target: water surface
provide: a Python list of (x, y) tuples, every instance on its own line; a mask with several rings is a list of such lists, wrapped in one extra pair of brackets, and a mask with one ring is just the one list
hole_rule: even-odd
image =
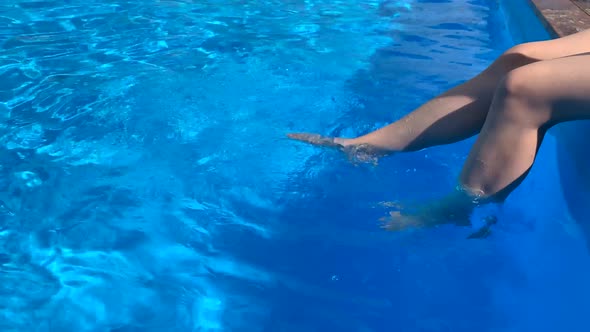
[(16, 1), (0, 4), (0, 300), (0, 328), (4, 331), (457, 331), (583, 330), (582, 315), (588, 307), (588, 257), (563, 207), (554, 169), (550, 140), (537, 167), (501, 213), (501, 222), (489, 240), (465, 241), (472, 229), (448, 228), (393, 234), (381, 232), (376, 221), (388, 211), (376, 206), (380, 201), (428, 199), (451, 188), (472, 141), (388, 158), (377, 167), (351, 165), (340, 154), (287, 141), (284, 133), (301, 130), (348, 136), (362, 134), (398, 118), (435, 95), (475, 75), (512, 44), (493, 1), (352, 1), (289, 0), (277, 1), (109, 1), (76, 0)]

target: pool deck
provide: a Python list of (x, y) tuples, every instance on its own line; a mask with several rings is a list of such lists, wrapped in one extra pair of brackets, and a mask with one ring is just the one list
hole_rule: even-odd
[(590, 0), (529, 0), (536, 10), (537, 14), (541, 19), (553, 37), (561, 37), (590, 28)]
[(582, 30), (590, 29), (590, 0), (529, 0), (536, 10), (537, 14), (541, 19), (553, 37), (563, 37)]

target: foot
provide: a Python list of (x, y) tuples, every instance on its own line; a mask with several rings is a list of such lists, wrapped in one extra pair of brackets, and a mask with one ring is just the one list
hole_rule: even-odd
[(286, 135), (287, 137), (314, 145), (318, 146), (337, 147), (342, 148), (350, 145), (351, 139), (332, 137), (323, 136), (318, 134), (306, 133), (291, 133)]
[(352, 163), (356, 164), (359, 163), (371, 163), (376, 164), (379, 158), (385, 155), (384, 151), (367, 144), (359, 144), (353, 139), (323, 136), (318, 134), (306, 133), (291, 133), (286, 136), (292, 139), (318, 146), (337, 148), (344, 152)]
[(471, 225), (470, 217), (473, 210), (477, 205), (477, 202), (462, 193), (454, 193), (441, 199), (415, 206), (405, 206), (395, 203), (386, 203), (385, 206), (396, 209), (390, 212), (388, 216), (381, 219), (383, 229), (391, 231), (398, 231), (415, 228), (419, 228), (434, 227), (445, 224), (454, 224), (460, 226), (467, 226)]
[(421, 207), (413, 211), (404, 209), (397, 211), (391, 211), (387, 217), (381, 218), (382, 228), (389, 231), (400, 231), (409, 229), (420, 228), (434, 227), (445, 224), (453, 224), (462, 226), (466, 226), (470, 225), (469, 214), (465, 213), (457, 214), (451, 213), (445, 209), (434, 208), (426, 206), (427, 207)]

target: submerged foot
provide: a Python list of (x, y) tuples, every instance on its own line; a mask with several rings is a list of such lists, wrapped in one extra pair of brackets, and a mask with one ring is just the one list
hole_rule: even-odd
[(323, 136), (318, 134), (308, 133), (291, 133), (286, 136), (292, 139), (318, 146), (337, 148), (345, 153), (350, 161), (354, 164), (361, 163), (368, 163), (377, 164), (379, 158), (385, 155), (384, 151), (367, 144), (359, 144), (353, 139)]
[(461, 192), (457, 191), (441, 199), (417, 205), (404, 206), (396, 203), (387, 203), (385, 206), (395, 209), (386, 217), (381, 218), (382, 226), (385, 230), (394, 231), (399, 231), (414, 228), (419, 228), (434, 227), (445, 224), (454, 224), (460, 226), (467, 226), (471, 225), (470, 217), (473, 210), (479, 203)]
[(442, 209), (434, 208), (427, 206), (422, 206), (417, 208), (402, 208), (399, 210), (390, 211), (388, 216), (381, 218), (382, 228), (389, 231), (401, 231), (409, 229), (434, 227), (445, 224), (454, 224), (462, 226), (468, 226), (470, 223), (468, 213), (455, 213)]

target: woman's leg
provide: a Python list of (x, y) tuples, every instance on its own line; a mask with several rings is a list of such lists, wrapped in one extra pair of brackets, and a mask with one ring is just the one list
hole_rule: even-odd
[(292, 138), (319, 145), (350, 146), (358, 146), (365, 145), (384, 152), (411, 151), (437, 145), (452, 143), (469, 137), (479, 132), (485, 120), (498, 82), (509, 72), (519, 67), (539, 61), (553, 59), (586, 52), (590, 52), (590, 29), (563, 38), (517, 45), (506, 52), (484, 71), (470, 80), (448, 91), (426, 103), (400, 120), (380, 129), (355, 139), (329, 138), (314, 134), (298, 133), (288, 135)]
[[(512, 71), (500, 82), (483, 128), (467, 159), (459, 179), (461, 190), (454, 191), (444, 199), (426, 204), (411, 212), (399, 211), (392, 213), (385, 226), (386, 229), (397, 230), (409, 227), (432, 226), (443, 223), (467, 224), (470, 213), (475, 206), (492, 201), (502, 202), (524, 178), (532, 166), (541, 143), (546, 132), (551, 126), (566, 121), (590, 119), (590, 53), (529, 64)], [(586, 144), (590, 142), (579, 142), (579, 144)]]
[[(488, 198), (502, 200), (521, 182), (533, 164), (538, 149), (546, 131), (552, 125), (566, 121), (585, 119), (590, 119), (590, 53), (535, 63), (515, 70), (505, 77), (500, 84), (484, 126), (465, 164), (460, 177), (460, 184), (469, 192)], [(585, 144), (590, 142), (579, 142)]]

